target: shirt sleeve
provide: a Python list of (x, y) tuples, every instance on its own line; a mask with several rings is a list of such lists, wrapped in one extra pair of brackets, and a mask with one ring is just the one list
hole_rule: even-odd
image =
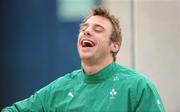
[(28, 98), (21, 101), (19, 101), (10, 106), (7, 107), (1, 110), (3, 111), (0, 112), (44, 112), (45, 109), (43, 108), (46, 106), (48, 99), (48, 98), (50, 94), (50, 87), (51, 89), (50, 85), (49, 85), (45, 87), (36, 92), (36, 93)]
[(42, 104), (40, 100), (40, 98), (38, 98), (38, 94), (37, 93), (35, 94), (30, 97), (26, 99), (15, 103), (11, 106), (9, 106), (3, 109), (2, 112), (35, 112), (36, 110), (39, 111), (43, 110), (43, 108)]
[(165, 110), (161, 99), (154, 85), (149, 79), (145, 78), (144, 78), (140, 80), (139, 80), (137, 85), (136, 94), (137, 92), (136, 102), (137, 100), (136, 112), (165, 112)]
[[(60, 77), (41, 89), (36, 92), (35, 93), (35, 94), (26, 99), (23, 100), (15, 103), (11, 106), (6, 107), (0, 112), (43, 112), (48, 111), (48, 110), (53, 108), (51, 104), (54, 103), (55, 98), (54, 94), (55, 96), (56, 91), (58, 91), (62, 89), (63, 90), (66, 84), (63, 83), (66, 81), (66, 78), (62, 77)], [(63, 94), (58, 94), (58, 95), (57, 97), (63, 96), (61, 95)]]

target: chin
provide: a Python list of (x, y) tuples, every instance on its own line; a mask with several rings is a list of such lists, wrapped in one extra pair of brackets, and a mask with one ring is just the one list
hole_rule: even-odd
[(85, 60), (93, 58), (92, 57), (92, 55), (86, 54), (81, 54), (80, 57), (81, 60)]
[(90, 59), (92, 57), (88, 56), (80, 56), (81, 59)]

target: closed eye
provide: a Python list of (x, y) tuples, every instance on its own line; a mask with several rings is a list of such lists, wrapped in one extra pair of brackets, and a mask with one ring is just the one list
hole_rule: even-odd
[[(92, 28), (95, 32), (99, 33), (104, 31), (104, 27), (98, 24), (93, 24)], [(86, 23), (84, 23), (80, 25), (80, 32), (83, 31), (84, 31), (90, 26)]]
[(94, 31), (99, 33), (104, 31), (104, 28), (103, 27), (99, 25), (95, 25), (93, 29), (94, 29)]

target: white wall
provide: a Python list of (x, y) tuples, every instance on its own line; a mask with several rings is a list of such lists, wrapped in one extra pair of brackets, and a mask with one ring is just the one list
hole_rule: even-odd
[(178, 0), (104, 0), (104, 4), (111, 9), (114, 13), (120, 17), (123, 34), (123, 45), (121, 50), (118, 56), (117, 62), (121, 64), (130, 66), (135, 68), (136, 70), (141, 72), (148, 76), (155, 84), (161, 96), (165, 106), (167, 112), (180, 112), (180, 105), (179, 101), (180, 97), (180, 1)]
[(140, 0), (142, 1), (136, 1), (135, 3), (135, 7), (137, 10), (135, 16), (135, 21), (136, 23), (135, 28), (136, 51), (136, 69), (145, 73), (154, 81), (164, 101), (167, 110), (173, 112), (178, 111), (179, 106), (178, 102), (179, 96), (180, 97), (178, 93), (179, 86), (178, 63), (178, 20), (178, 5), (175, 0), (167, 1), (156, 1), (144, 1)]

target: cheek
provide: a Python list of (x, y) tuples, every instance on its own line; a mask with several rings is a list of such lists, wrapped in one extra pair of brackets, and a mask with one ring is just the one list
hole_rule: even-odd
[(102, 46), (110, 46), (110, 38), (105, 35), (101, 37), (104, 37), (99, 40), (100, 41), (102, 42), (100, 43), (104, 45)]
[(80, 33), (77, 38), (77, 45), (79, 43), (80, 39), (81, 35), (80, 37)]
[(111, 48), (110, 47), (109, 41), (105, 40), (101, 41), (101, 43), (99, 45), (100, 49), (104, 50), (102, 51), (107, 51)]

